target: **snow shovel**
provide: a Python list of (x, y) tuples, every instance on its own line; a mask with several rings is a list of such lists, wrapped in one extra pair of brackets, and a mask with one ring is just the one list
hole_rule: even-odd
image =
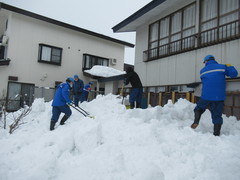
[(90, 115), (90, 114), (81, 108), (77, 106), (73, 106), (72, 104), (69, 105), (72, 107), (76, 110), (82, 114), (86, 117), (89, 117), (94, 119), (95, 117)]

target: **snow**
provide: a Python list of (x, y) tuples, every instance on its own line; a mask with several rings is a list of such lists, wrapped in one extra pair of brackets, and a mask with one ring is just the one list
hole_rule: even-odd
[[(49, 127), (51, 115), (51, 102), (45, 104), (43, 99), (36, 99), (33, 104), (31, 113), (23, 119), (25, 123), (11, 134), (6, 130), (0, 128), (0, 179), (3, 180), (211, 180), (239, 180), (240, 176), (240, 122), (234, 117), (227, 117), (223, 114), (224, 122), (220, 138), (212, 135), (212, 126), (210, 112), (206, 111), (203, 115), (199, 126), (195, 131), (189, 127), (193, 121), (193, 110), (195, 105), (183, 99), (178, 100), (174, 105), (170, 101), (163, 107), (158, 106), (145, 109), (138, 109), (126, 110), (125, 106), (121, 104), (122, 100), (117, 98), (117, 96), (110, 94), (106, 96), (99, 96), (94, 100), (90, 102), (85, 102), (79, 105), (96, 118), (83, 117), (80, 113), (73, 109), (73, 113), (64, 126), (57, 125), (55, 131), (49, 131)], [(11, 113), (7, 117), (11, 117)]]
[(116, 76), (119, 75), (126, 74), (126, 72), (125, 71), (121, 71), (110, 67), (104, 66), (97, 65), (93, 66), (90, 70), (85, 70), (84, 72), (88, 73), (95, 76), (106, 77)]

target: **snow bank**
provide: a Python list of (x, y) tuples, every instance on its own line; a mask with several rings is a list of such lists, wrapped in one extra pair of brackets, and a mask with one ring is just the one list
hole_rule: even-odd
[(240, 157), (239, 153), (240, 141), (240, 122), (234, 117), (228, 117), (224, 116), (224, 124), (222, 128), (222, 134), (219, 138), (212, 135), (212, 126), (210, 113), (207, 111), (204, 113), (199, 126), (195, 131), (189, 127), (193, 121), (193, 109), (195, 105), (183, 99), (174, 104), (170, 101), (163, 107), (157, 107), (145, 109), (138, 109), (128, 110), (121, 104), (122, 100), (113, 95), (99, 96), (94, 101), (81, 103), (81, 107), (88, 111), (95, 116), (95, 119), (84, 117), (78, 112), (73, 109), (73, 114), (64, 126), (57, 126), (54, 131), (49, 131), (49, 125), (51, 117), (51, 103), (45, 103), (41, 98), (34, 101), (32, 112), (24, 119), (25, 123), (10, 136), (5, 130), (0, 129), (0, 179), (7, 180), (80, 180), (193, 180), (239, 180), (240, 174)]

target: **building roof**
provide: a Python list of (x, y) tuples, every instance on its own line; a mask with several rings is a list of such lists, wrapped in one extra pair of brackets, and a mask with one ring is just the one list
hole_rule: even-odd
[(158, 6), (167, 0), (152, 0), (152, 1), (136, 12), (118, 24), (112, 28), (113, 30), (113, 32), (129, 32), (136, 31), (136, 28), (141, 25), (147, 22), (153, 18), (151, 17), (153, 17), (158, 14), (162, 7), (160, 7)]
[(0, 2), (0, 9), (4, 9), (17, 13), (34, 18), (40, 20), (50, 23), (60, 26), (77, 31), (93, 36), (106, 40), (110, 41), (130, 47), (134, 47), (134, 44), (129, 43), (124, 41), (119, 40), (108, 36), (91, 31), (75, 26), (59, 21), (53, 19), (28, 11)]

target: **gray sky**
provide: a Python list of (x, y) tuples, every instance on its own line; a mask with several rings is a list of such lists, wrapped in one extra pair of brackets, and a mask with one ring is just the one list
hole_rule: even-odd
[[(69, 1), (61, 0), (0, 0), (0, 1), (32, 12), (67, 23), (102, 34), (118, 39), (135, 44), (135, 32), (127, 33), (113, 33), (112, 28), (113, 27), (122, 21), (150, 2), (152, 0), (67, 0)], [(125, 55), (125, 63), (133, 64), (134, 60), (134, 48), (126, 48)]]

